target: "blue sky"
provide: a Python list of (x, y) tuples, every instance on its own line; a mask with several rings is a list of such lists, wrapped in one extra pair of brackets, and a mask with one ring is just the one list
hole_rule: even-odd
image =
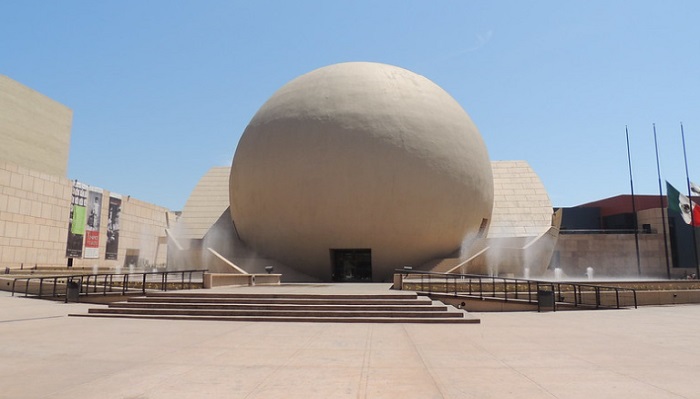
[(0, 72), (70, 107), (74, 112), (68, 177), (177, 210), (181, 209), (200, 177), (212, 166), (230, 166), (239, 137), (258, 108), (280, 87), (297, 76), (323, 66), (345, 61), (372, 61), (398, 65), (429, 78), (450, 93), (472, 117), (484, 137), (492, 160), (526, 159), (543, 180), (554, 206), (570, 206), (629, 192), (624, 126), (630, 127), (635, 193), (658, 194), (652, 126), (656, 122), (663, 177), (681, 188), (686, 183), (679, 125), (684, 123), (691, 180), (700, 180), (700, 102), (700, 1), (614, 1), (253, 1), (0, 1)]

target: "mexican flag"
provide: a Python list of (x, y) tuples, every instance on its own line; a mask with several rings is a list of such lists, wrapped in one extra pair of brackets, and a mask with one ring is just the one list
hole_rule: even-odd
[(671, 183), (666, 182), (667, 186), (668, 208), (669, 210), (673, 210), (680, 213), (686, 223), (696, 227), (700, 227), (700, 206), (691, 200), (685, 195), (681, 193), (670, 184)]

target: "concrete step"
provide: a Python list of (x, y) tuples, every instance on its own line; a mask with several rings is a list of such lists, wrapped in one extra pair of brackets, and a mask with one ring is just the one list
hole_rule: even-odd
[(320, 322), (329, 323), (407, 323), (430, 324), (460, 324), (464, 323), (471, 324), (480, 324), (480, 319), (473, 317), (468, 317), (458, 318), (454, 317), (446, 318), (407, 318), (395, 317), (391, 318), (371, 317), (274, 317), (252, 316), (190, 316), (168, 315), (134, 315), (112, 314), (72, 314), (69, 316), (80, 317), (91, 317), (114, 318), (167, 320), (228, 321), (265, 322), (311, 322), (316, 323)]
[(112, 308), (141, 308), (182, 309), (229, 309), (252, 310), (310, 310), (321, 311), (325, 310), (340, 311), (356, 311), (363, 310), (386, 311), (402, 310), (407, 311), (447, 311), (447, 306), (425, 304), (419, 305), (369, 305), (365, 304), (357, 305), (350, 304), (338, 305), (298, 304), (259, 304), (253, 303), (249, 304), (239, 303), (180, 303), (158, 302), (153, 303), (149, 302), (115, 302), (108, 305)]
[(148, 292), (145, 297), (152, 298), (167, 297), (190, 298), (205, 298), (228, 299), (244, 299), (248, 298), (259, 299), (277, 299), (281, 298), (290, 299), (346, 299), (350, 300), (357, 299), (380, 299), (385, 300), (396, 299), (409, 300), (418, 298), (417, 294), (412, 292), (381, 294), (320, 294), (298, 293), (228, 293), (206, 292)]
[(409, 299), (372, 299), (326, 298), (267, 298), (263, 297), (255, 298), (248, 297), (234, 298), (216, 298), (180, 296), (171, 296), (167, 297), (161, 296), (155, 297), (149, 296), (147, 297), (135, 297), (129, 298), (129, 302), (166, 303), (211, 303), (269, 304), (312, 304), (353, 305), (404, 305), (408, 304), (429, 306), (433, 302), (428, 298), (422, 297), (419, 299), (407, 300)]
[(401, 310), (387, 311), (375, 311), (371, 310), (353, 311), (333, 311), (327, 310), (323, 311), (313, 310), (233, 310), (211, 309), (165, 309), (143, 308), (93, 308), (89, 309), (89, 314), (122, 314), (175, 315), (202, 316), (264, 316), (287, 317), (373, 317), (389, 318), (392, 317), (415, 318), (424, 318), (443, 317), (448, 318), (463, 317), (463, 312), (434, 311), (405, 311)]
[(166, 292), (164, 293), (150, 293), (145, 296), (128, 298), (126, 302), (117, 302), (105, 307), (89, 309), (88, 313), (76, 316), (186, 320), (266, 321), (331, 322), (359, 322), (366, 323), (375, 322), (448, 323), (478, 323), (480, 319), (469, 316), (463, 311), (414, 293), (366, 294), (306, 294), (284, 293), (222, 293), (200, 292)]

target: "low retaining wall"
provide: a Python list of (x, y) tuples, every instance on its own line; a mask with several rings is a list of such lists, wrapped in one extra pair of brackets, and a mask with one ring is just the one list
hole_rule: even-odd
[[(19, 295), (20, 294), (39, 295), (41, 289), (41, 295), (50, 296), (54, 294), (59, 295), (64, 295), (66, 290), (66, 283), (65, 279), (59, 280), (54, 288), (53, 280), (48, 280), (41, 284), (38, 279), (36, 280), (31, 280), (27, 285), (27, 280), (20, 280), (15, 283), (15, 293)], [(0, 290), (11, 292), (13, 287), (14, 278), (10, 278), (0, 277)]]
[(204, 273), (203, 288), (210, 288), (222, 286), (233, 286), (231, 285), (242, 286), (269, 285), (280, 285), (281, 278), (281, 274), (242, 274), (220, 273)]
[[(636, 293), (638, 306), (653, 306), (687, 304), (700, 304), (700, 280), (660, 280), (594, 281), (557, 281), (547, 282), (556, 285), (561, 285), (562, 290), (557, 300), (574, 303), (574, 293), (566, 286), (571, 283), (589, 284), (602, 286), (635, 289)], [(503, 298), (504, 284), (499, 282), (493, 284), (486, 279), (481, 288), (485, 295), (483, 299), (475, 298), (478, 294), (479, 284), (469, 284), (457, 280), (458, 290), (473, 288), (472, 298), (456, 297), (452, 294), (454, 287), (451, 281), (446, 286), (444, 282), (434, 278), (429, 285), (432, 292), (430, 296), (448, 303), (458, 306), (465, 302), (464, 308), (469, 311), (508, 311), (529, 310), (537, 306), (517, 301), (488, 298), (494, 291), (499, 298)], [(601, 288), (598, 300), (601, 306), (608, 307), (615, 307), (618, 299), (622, 307), (634, 307), (634, 299), (631, 291), (620, 291), (618, 295), (610, 289)], [(414, 290), (420, 287), (421, 281), (415, 278), (411, 280), (406, 279), (407, 274), (395, 273), (394, 278), (394, 289), (399, 290), (403, 289)], [(579, 295), (580, 302), (589, 306), (596, 304), (596, 293), (591, 287), (582, 287), (583, 291)], [(519, 297), (527, 296), (528, 288), (527, 283), (518, 283)], [(514, 286), (510, 284), (508, 290), (508, 294), (511, 299), (514, 295)], [(447, 289), (448, 293), (444, 293), (443, 289)]]
[[(471, 312), (500, 312), (523, 311), (537, 311), (537, 303), (532, 304), (512, 299), (507, 302), (501, 299), (487, 298), (480, 299), (475, 297), (456, 297), (452, 294), (436, 293), (430, 293), (430, 297), (448, 304), (459, 307)], [(648, 291), (637, 291), (637, 306), (656, 306), (690, 304), (700, 304), (700, 290), (653, 290)], [(616, 306), (616, 297), (614, 292), (605, 292), (600, 294), (600, 303), (602, 307), (609, 308)], [(580, 298), (583, 304), (582, 309), (587, 309), (594, 305), (596, 301), (594, 292), (583, 292)], [(621, 307), (634, 308), (634, 300), (630, 292), (621, 292), (619, 297)], [(574, 303), (573, 292), (565, 292), (560, 299), (570, 303)], [(574, 309), (571, 305), (557, 305), (558, 310), (567, 310)]]
[[(700, 304), (700, 290), (690, 289), (669, 289), (667, 290), (637, 290), (637, 302), (638, 306), (649, 306), (687, 304)], [(601, 304), (607, 306), (613, 306), (616, 300), (615, 292), (601, 292), (600, 297)], [(621, 305), (630, 306), (634, 303), (631, 292), (620, 292), (619, 296)], [(591, 292), (584, 292), (581, 294), (583, 303), (595, 303), (595, 293)], [(573, 293), (568, 292), (561, 295), (568, 301), (573, 301)]]

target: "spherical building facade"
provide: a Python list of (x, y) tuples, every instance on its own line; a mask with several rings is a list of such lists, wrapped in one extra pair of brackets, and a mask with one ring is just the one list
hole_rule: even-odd
[(467, 114), (449, 94), (426, 78), (401, 68), (377, 63), (344, 63), (321, 68), (296, 78), (277, 91), (257, 112), (241, 137), (232, 165), (229, 188), (232, 218), (239, 237), (262, 255), (275, 259), (313, 277), (327, 281), (384, 281), (389, 279), (394, 269), (409, 265), (415, 267), (433, 259), (450, 255), (458, 251), (465, 237), (476, 234), (488, 224), (493, 207), (493, 176), (487, 150), (477, 129)]

